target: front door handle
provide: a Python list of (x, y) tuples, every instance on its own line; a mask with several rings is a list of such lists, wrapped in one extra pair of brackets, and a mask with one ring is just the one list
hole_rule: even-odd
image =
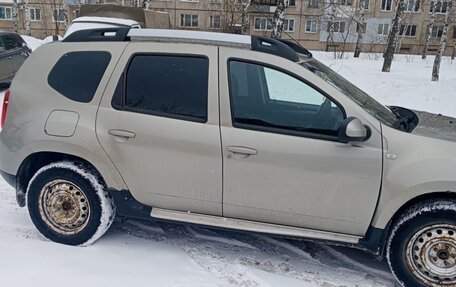
[(228, 146), (227, 149), (230, 152), (236, 154), (241, 154), (249, 156), (251, 155), (255, 155), (257, 154), (257, 150), (251, 148), (239, 146)]
[(124, 138), (126, 139), (131, 138), (135, 138), (135, 136), (136, 136), (134, 132), (127, 131), (118, 129), (110, 129), (108, 132), (108, 134), (112, 136)]

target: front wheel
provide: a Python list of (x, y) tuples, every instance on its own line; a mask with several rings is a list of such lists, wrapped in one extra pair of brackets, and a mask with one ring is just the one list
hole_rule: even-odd
[(422, 287), (431, 286), (435, 287), (456, 286), (456, 201), (452, 200), (435, 200), (433, 201), (427, 201), (416, 205), (404, 213), (395, 223), (388, 241), (387, 252), (387, 256), (388, 262), (394, 274), (398, 280), (403, 286), (412, 287)]
[(40, 169), (30, 181), (27, 191), (27, 205), (31, 219), (40, 233), (52, 241), (69, 245), (87, 245), (92, 243), (105, 233), (113, 221), (115, 214), (114, 204), (104, 184), (95, 171), (85, 164), (75, 162), (63, 161), (50, 164)]

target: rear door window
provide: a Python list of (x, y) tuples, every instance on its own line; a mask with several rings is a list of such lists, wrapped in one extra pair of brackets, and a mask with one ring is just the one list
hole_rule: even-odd
[(104, 51), (82, 51), (78, 52), (71, 52), (62, 56), (55, 65), (48, 76), (48, 83), (52, 88), (64, 96), (74, 101), (86, 103), (91, 101), (93, 98), (100, 82), (111, 59), (111, 53)]
[(194, 56), (154, 55), (135, 55), (131, 61), (126, 74), (125, 94), (124, 101), (124, 107), (131, 111), (198, 122), (207, 122), (208, 83), (208, 72), (209, 62), (207, 58)]

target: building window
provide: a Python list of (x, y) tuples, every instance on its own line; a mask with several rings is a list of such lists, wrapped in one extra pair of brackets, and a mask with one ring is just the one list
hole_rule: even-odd
[(269, 18), (261, 17), (255, 17), (254, 20), (254, 30), (261, 31), (267, 31), (272, 30), (272, 22), (267, 19)]
[(308, 20), (306, 21), (306, 25), (305, 32), (308, 33), (316, 33), (317, 31), (317, 25), (318, 21), (316, 20)]
[(456, 26), (453, 27), (453, 31), (452, 38), (455, 39), (456, 39)]
[[(345, 22), (336, 21), (338, 22), (332, 22), (333, 28), (333, 32), (338, 33), (344, 33), (345, 31)], [(331, 26), (331, 22), (329, 22), (328, 25), (328, 33), (330, 30)]]
[(41, 10), (37, 8), (30, 8), (30, 20), (35, 21), (40, 21), (41, 19)]
[(353, 0), (339, 0), (339, 5), (348, 6), (352, 6), (353, 2)]
[(319, 0), (309, 0), (309, 2), (308, 7), (313, 8), (318, 8), (319, 6)]
[(215, 16), (210, 16), (210, 28), (215, 29), (220, 29), (221, 27), (221, 17), (217, 15)]
[(181, 14), (181, 26), (184, 27), (198, 27), (198, 15), (185, 14)]
[(288, 0), (288, 6), (296, 6), (296, 0)]
[(415, 25), (401, 25), (400, 30), (400, 35), (404, 35), (408, 37), (415, 37), (416, 35), (417, 26)]
[(384, 11), (391, 11), (392, 9), (392, 0), (382, 0), (381, 3), (381, 10)]
[(431, 35), (431, 37), (438, 37), (440, 38), (442, 36), (443, 32), (443, 26), (435, 26), (435, 24), (432, 28)]
[(362, 23), (364, 24), (358, 23), (357, 24), (356, 33), (360, 33), (365, 34), (366, 32), (367, 27), (367, 23)]
[(442, 1), (431, 1), (430, 10), (431, 14), (435, 9), (435, 13), (446, 13), (447, 11), (448, 5), (448, 1), (440, 0)]
[(404, 11), (407, 12), (419, 12), (420, 8), (420, 0), (406, 0), (405, 3)]
[(365, 10), (369, 9), (369, 5), (370, 1), (368, 0), (364, 0), (364, 9), (367, 9)]
[(55, 22), (59, 21), (57, 22), (64, 22), (65, 20), (65, 11), (62, 9), (54, 9), (53, 14), (53, 21)]
[(12, 18), (12, 8), (10, 7), (0, 7), (0, 20), (11, 20)]
[(379, 24), (378, 27), (378, 35), (383, 35), (387, 36), (389, 33), (389, 24)]
[(287, 18), (289, 19), (284, 19), (283, 26), (283, 30), (287, 32), (294, 32), (295, 28), (295, 19), (291, 18)]

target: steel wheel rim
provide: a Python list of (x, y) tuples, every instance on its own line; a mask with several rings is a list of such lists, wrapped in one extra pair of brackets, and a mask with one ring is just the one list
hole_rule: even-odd
[(90, 205), (86, 195), (77, 185), (69, 181), (59, 179), (47, 183), (41, 190), (38, 204), (41, 217), (48, 226), (57, 233), (65, 235), (70, 235), (78, 233), (85, 228), (89, 220), (91, 213)]
[(454, 225), (442, 224), (425, 227), (418, 231), (407, 244), (407, 263), (410, 269), (416, 277), (420, 279), (422, 282), (432, 286), (454, 286), (456, 283), (456, 228)]

